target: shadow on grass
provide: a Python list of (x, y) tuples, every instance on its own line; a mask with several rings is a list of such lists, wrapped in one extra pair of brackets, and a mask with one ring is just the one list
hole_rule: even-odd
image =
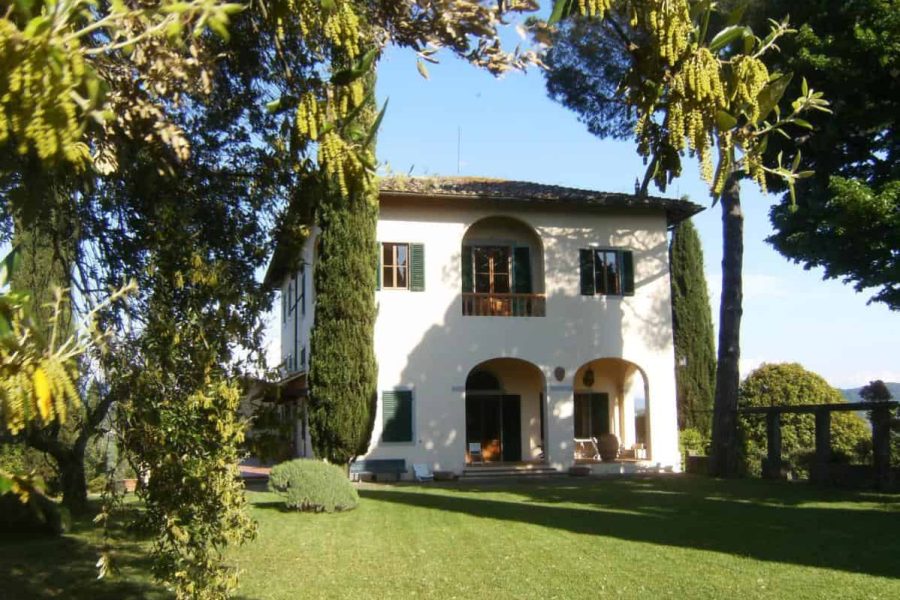
[(98, 546), (74, 534), (60, 537), (5, 539), (0, 543), (0, 572), (4, 573), (0, 596), (4, 599), (42, 599), (56, 598), (101, 600), (124, 599), (166, 599), (174, 597), (151, 580), (149, 561), (143, 553), (133, 548), (117, 548), (114, 552), (114, 564), (119, 572), (103, 580), (97, 580), (96, 564), (98, 557)]
[[(805, 486), (751, 482), (728, 482), (697, 478), (672, 477), (634, 480), (562, 480), (528, 483), (446, 486), (423, 489), (398, 486), (360, 489), (363, 498), (507, 521), (515, 521), (587, 535), (726, 553), (753, 559), (900, 578), (900, 498), (875, 495), (856, 495), (846, 492), (834, 493)], [(890, 508), (828, 505), (837, 502), (866, 502), (874, 500)], [(520, 498), (490, 497), (483, 493), (514, 494)]]

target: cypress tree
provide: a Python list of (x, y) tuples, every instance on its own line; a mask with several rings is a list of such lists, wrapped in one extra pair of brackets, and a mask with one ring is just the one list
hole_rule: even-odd
[(709, 435), (715, 388), (716, 365), (714, 337), (708, 291), (704, 273), (703, 253), (697, 230), (689, 219), (676, 226), (669, 250), (670, 256), (674, 342), (676, 363), (677, 404), (679, 429), (694, 428)]
[[(375, 410), (377, 368), (374, 353), (375, 291), (377, 263), (376, 232), (378, 209), (378, 190), (374, 175), (369, 174), (347, 180), (344, 191), (333, 181), (325, 184), (319, 197), (317, 223), (320, 228), (314, 274), (316, 296), (315, 319), (310, 341), (309, 402), (309, 419), (312, 442), (316, 455), (336, 464), (345, 464), (356, 455), (366, 452)], [(369, 131), (376, 127), (374, 94), (369, 94), (364, 108), (355, 119), (362, 130)], [(366, 77), (366, 91), (374, 90), (374, 74)]]

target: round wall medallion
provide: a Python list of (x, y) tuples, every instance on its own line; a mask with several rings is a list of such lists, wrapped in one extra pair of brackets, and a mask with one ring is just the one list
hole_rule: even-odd
[(557, 366), (554, 370), (554, 375), (555, 379), (559, 382), (562, 382), (565, 377), (565, 370), (562, 366)]

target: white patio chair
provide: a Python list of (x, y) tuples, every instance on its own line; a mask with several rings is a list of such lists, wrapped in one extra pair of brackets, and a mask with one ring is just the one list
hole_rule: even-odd
[(413, 464), (413, 469), (415, 478), (417, 482), (434, 481), (434, 476), (430, 469), (428, 465), (419, 463), (420, 464)]

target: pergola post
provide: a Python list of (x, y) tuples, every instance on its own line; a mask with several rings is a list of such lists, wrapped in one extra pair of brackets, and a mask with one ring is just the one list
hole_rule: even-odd
[(883, 489), (888, 487), (890, 483), (891, 468), (890, 459), (890, 428), (891, 414), (888, 406), (878, 406), (872, 410), (872, 433), (874, 472), (876, 485)]
[(767, 479), (778, 479), (782, 478), (782, 450), (781, 417), (780, 412), (773, 412), (766, 413), (767, 433), (767, 457), (763, 464), (763, 477)]
[(831, 456), (830, 429), (831, 414), (829, 410), (824, 408), (820, 408), (815, 411), (815, 462), (812, 476), (817, 483), (827, 483), (829, 480), (829, 469)]

